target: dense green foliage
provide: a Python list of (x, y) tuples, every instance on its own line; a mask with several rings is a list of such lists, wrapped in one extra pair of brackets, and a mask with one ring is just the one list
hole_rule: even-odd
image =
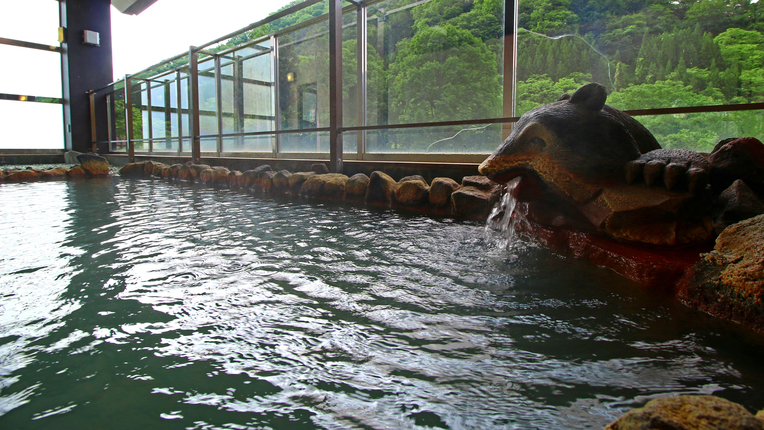
[[(764, 8), (755, 0), (519, 0), (519, 14), (516, 116), (556, 99), (564, 92), (571, 92), (587, 82), (600, 82), (608, 88), (608, 103), (623, 110), (764, 102)], [(504, 46), (504, 0), (387, 0), (368, 7), (368, 125), (502, 117), (502, 82)], [(328, 41), (326, 20), (281, 35), (280, 64), (282, 122), (286, 129), (325, 125), (328, 111)], [(663, 146), (708, 150), (721, 138), (745, 135), (764, 137), (764, 115), (759, 111), (729, 113), (647, 116), (637, 118), (654, 133)], [(344, 14), (343, 61), (344, 124), (358, 125), (356, 110), (357, 79), (355, 13)], [(320, 2), (214, 47), (216, 51), (277, 33), (328, 13), (328, 2)], [(429, 143), (453, 133), (451, 128), (444, 135), (420, 133), (421, 145), (387, 141), (384, 132), (375, 133), (384, 142), (379, 148), (419, 150), (433, 146)], [(497, 142), (495, 126), (493, 133), (475, 133), (474, 147), (491, 150)], [(316, 94), (316, 116), (312, 123), (305, 123), (305, 95)], [(463, 150), (465, 135), (460, 144), (439, 144), (441, 150)], [(295, 81), (284, 81), (289, 72)], [(296, 0), (281, 10), (302, 2)]]

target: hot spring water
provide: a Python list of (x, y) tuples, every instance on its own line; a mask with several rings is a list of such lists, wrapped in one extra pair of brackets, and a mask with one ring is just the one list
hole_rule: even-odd
[(478, 224), (344, 206), (261, 199), (223, 190), (114, 179), (101, 182), (52, 182), (0, 186), (0, 429), (165, 428), (218, 429), (277, 428), (522, 428), (598, 428), (653, 397), (679, 393), (714, 393), (754, 409), (764, 408), (764, 374), (761, 370), (762, 341), (741, 329), (689, 310), (672, 299), (652, 293), (605, 270), (523, 243), (508, 250)]

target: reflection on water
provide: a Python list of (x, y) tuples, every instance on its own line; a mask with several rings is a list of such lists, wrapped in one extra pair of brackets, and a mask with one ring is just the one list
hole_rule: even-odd
[(714, 393), (756, 409), (764, 408), (764, 381), (759, 364), (762, 342), (744, 331), (685, 309), (672, 299), (656, 295), (601, 269), (527, 245), (513, 250), (520, 258), (494, 248), (481, 225), (342, 206), (264, 200), (226, 191), (117, 179), (99, 182), (1, 185), (0, 195), (0, 428), (482, 428), (598, 428), (656, 396), (678, 393)]

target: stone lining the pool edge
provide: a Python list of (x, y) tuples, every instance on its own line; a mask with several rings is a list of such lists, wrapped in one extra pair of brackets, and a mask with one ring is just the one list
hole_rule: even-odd
[(109, 176), (113, 171), (106, 158), (100, 156), (96, 154), (86, 153), (88, 154), (78, 154), (77, 159), (80, 164), (68, 168), (63, 166), (53, 167), (49, 169), (37, 169), (30, 167), (23, 169), (6, 169), (0, 170), (0, 182), (25, 182), (41, 180), (70, 179), (97, 178), (104, 178)]

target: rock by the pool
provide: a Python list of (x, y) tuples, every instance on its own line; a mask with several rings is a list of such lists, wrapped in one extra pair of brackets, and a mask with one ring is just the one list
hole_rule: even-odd
[(740, 221), (760, 215), (764, 213), (764, 201), (754, 192), (747, 185), (743, 180), (739, 179), (733, 182), (727, 189), (722, 192), (714, 203), (712, 211), (716, 233), (719, 234), (727, 227)]
[(362, 200), (365, 196), (370, 180), (370, 179), (366, 174), (362, 173), (357, 173), (349, 178), (345, 185), (346, 199), (353, 200)]
[(380, 171), (373, 171), (369, 178), (370, 180), (366, 191), (365, 202), (368, 204), (390, 204), (392, 201), (394, 193), (399, 184), (391, 177), (385, 173)]
[(90, 153), (86, 153), (84, 154), (79, 154), (77, 158), (83, 168), (90, 177), (105, 177), (109, 175), (109, 164), (105, 157)]
[(677, 292), (679, 298), (689, 306), (718, 317), (737, 322), (764, 334), (764, 214), (728, 226), (718, 237), (713, 251), (704, 255), (682, 282)]
[(764, 144), (754, 137), (746, 137), (727, 141), (723, 141), (715, 147), (709, 158), (711, 165), (711, 184), (717, 193), (721, 192), (738, 179), (742, 179), (750, 188), (760, 196), (764, 198)]
[(308, 177), (302, 186), (299, 192), (299, 196), (304, 198), (334, 200), (343, 200), (345, 191), (345, 184), (349, 178), (345, 175), (341, 174), (326, 173), (328, 174), (319, 174)]
[(630, 411), (620, 418), (607, 426), (604, 430), (702, 430), (706, 429), (731, 430), (764, 430), (764, 422), (752, 414), (740, 405), (718, 397), (707, 395), (690, 396), (685, 394), (680, 396), (659, 398), (650, 401), (644, 407)]
[(430, 204), (436, 207), (442, 207), (448, 205), (451, 201), (451, 194), (459, 188), (459, 184), (451, 178), (438, 177), (433, 180), (430, 188), (429, 199)]
[(429, 195), (430, 187), (424, 179), (420, 175), (402, 178), (394, 192), (394, 197), (397, 202), (407, 206), (418, 206), (423, 204), (429, 200)]

